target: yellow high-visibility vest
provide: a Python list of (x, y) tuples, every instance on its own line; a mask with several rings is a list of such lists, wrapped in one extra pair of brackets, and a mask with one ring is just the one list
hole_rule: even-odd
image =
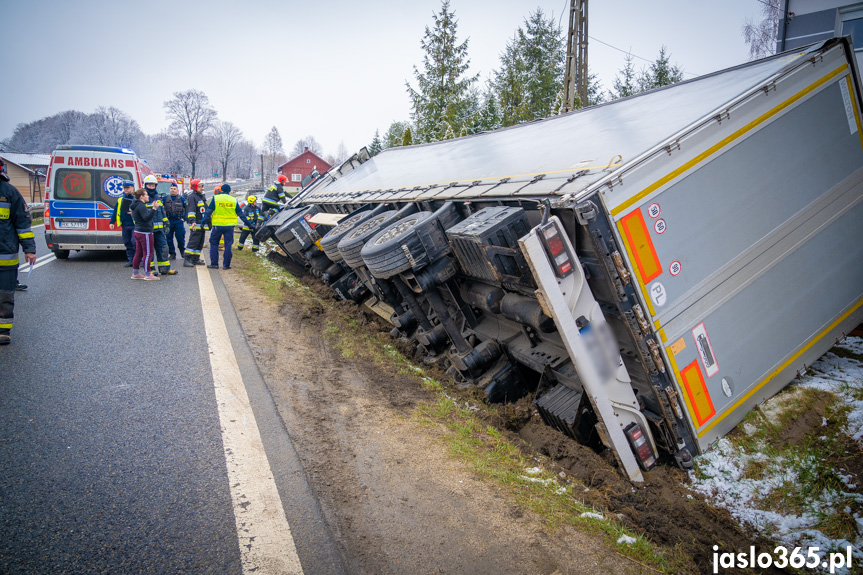
[(237, 199), (229, 194), (218, 194), (214, 196), (215, 208), (212, 217), (212, 226), (234, 226), (238, 225), (238, 218), (236, 213)]

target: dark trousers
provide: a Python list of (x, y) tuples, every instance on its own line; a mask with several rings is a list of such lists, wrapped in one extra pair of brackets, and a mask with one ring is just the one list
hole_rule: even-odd
[(155, 262), (151, 266), (153, 269), (157, 264), (161, 272), (167, 271), (170, 267), (169, 252), (167, 240), (164, 231), (161, 229), (154, 229), (153, 235), (153, 239), (155, 255)]
[(122, 228), (122, 235), (128, 261), (132, 263), (136, 249), (135, 241), (133, 237), (134, 225), (130, 226), (123, 225)]
[(136, 251), (133, 260), (133, 269), (138, 272), (143, 266), (143, 271), (147, 273), (153, 260), (154, 253), (153, 240), (153, 233), (149, 232), (140, 232), (134, 231), (134, 236), (136, 244)]
[[(168, 242), (168, 248), (172, 257), (176, 256), (178, 253), (182, 254), (185, 249), (185, 226), (183, 220), (170, 220), (170, 226), (166, 231)], [(176, 248), (175, 245), (175, 239), (176, 241)]]
[(202, 248), (203, 248), (205, 231), (199, 224), (195, 228), (190, 230), (188, 241), (185, 248), (184, 255), (187, 257), (200, 257)]
[(218, 265), (219, 242), (224, 237), (224, 254), (223, 267), (230, 267), (232, 256), (232, 249), (234, 226), (216, 226), (212, 228), (209, 241), (210, 245), (210, 265)]
[(15, 265), (9, 266), (4, 266), (0, 271), (0, 335), (8, 335), (12, 327), (15, 289), (17, 283), (18, 271), (18, 264), (16, 261)]
[(251, 235), (253, 240), (253, 244), (252, 251), (255, 252), (259, 250), (260, 242), (255, 235), (253, 230), (248, 229), (244, 227), (240, 233), (238, 244), (238, 249), (242, 249), (246, 240), (249, 235)]

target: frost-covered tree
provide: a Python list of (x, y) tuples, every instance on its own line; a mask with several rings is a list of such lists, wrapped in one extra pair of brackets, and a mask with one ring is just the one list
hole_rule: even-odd
[(237, 146), (243, 141), (243, 136), (242, 131), (230, 122), (225, 122), (217, 121), (214, 125), (213, 133), (215, 140), (215, 147), (223, 183), (227, 180), (228, 167), (236, 152)]
[(409, 146), (413, 144), (413, 138), (412, 131), (410, 126), (407, 126), (403, 134), (402, 141), (402, 146)]
[(524, 21), (524, 26), (517, 29), (512, 40), (508, 42), (500, 57), (501, 67), (495, 73), (494, 84), (500, 107), (502, 124), (506, 126), (554, 115), (558, 112), (564, 70), (565, 54), (563, 36), (560, 28), (551, 16), (548, 20), (539, 8)]
[(642, 70), (637, 79), (639, 91), (644, 91), (675, 83), (683, 80), (683, 71), (679, 66), (670, 64), (670, 55), (667, 51), (667, 47), (663, 45), (656, 60), (645, 69)]
[(493, 86), (489, 84), (483, 94), (483, 102), (480, 111), (478, 125), (479, 129), (475, 131), (490, 131), (502, 127), (501, 110)]
[(403, 121), (393, 121), (382, 138), (382, 144), (384, 149), (392, 147), (397, 147), (402, 145), (402, 143), (405, 131), (409, 126), (409, 122)]
[(750, 59), (761, 58), (775, 53), (777, 45), (779, 22), (781, 15), (781, 0), (758, 0), (761, 5), (762, 19), (758, 24), (748, 19), (742, 29), (744, 40), (749, 47)]
[(613, 82), (613, 91), (609, 91), (609, 98), (613, 100), (633, 95), (639, 91), (637, 84), (636, 75), (633, 62), (633, 57), (631, 53), (627, 53), (625, 57), (625, 63), (623, 68), (619, 70)]
[(193, 89), (182, 92), (175, 92), (172, 99), (163, 103), (168, 118), (171, 122), (170, 126), (171, 130), (183, 139), (183, 153), (190, 165), (192, 178), (196, 177), (196, 167), (202, 151), (202, 146), (205, 136), (217, 118), (217, 114), (214, 108), (210, 105), (208, 97), (201, 91)]
[(296, 141), (290, 153), (290, 157), (293, 158), (303, 153), (306, 147), (307, 148), (314, 153), (320, 156), (323, 154), (323, 146), (311, 135), (309, 135)]
[(469, 76), (468, 40), (457, 44), (457, 22), (454, 11), (450, 10), (449, 0), (443, 0), (440, 13), (433, 14), (434, 25), (431, 29), (427, 26), (420, 46), (424, 49), (423, 71), (414, 66), (414, 74), (417, 84), (416, 90), (406, 81), (406, 87), (412, 103), (412, 116), (416, 130), (415, 139), (420, 142), (436, 141), (444, 137), (447, 126), (460, 125), (468, 120), (471, 112), (469, 96), (471, 87), (479, 75)]
[(349, 156), (348, 151), (343, 141), (341, 141), (333, 158), (333, 162), (327, 162), (331, 165), (341, 165)]
[(382, 151), (383, 147), (382, 141), (379, 134), (379, 130), (376, 129), (374, 136), (370, 144), (368, 145), (367, 150), (370, 156), (372, 157), (376, 155)]
[(263, 148), (265, 174), (270, 177), (275, 178), (276, 169), (284, 156), (284, 152), (282, 139), (277, 128), (273, 126), (265, 138)]
[(100, 106), (93, 114), (89, 114), (79, 127), (78, 139), (83, 139), (85, 143), (96, 145), (132, 148), (139, 148), (138, 144), (143, 142), (145, 137), (137, 122), (125, 113), (116, 108)]

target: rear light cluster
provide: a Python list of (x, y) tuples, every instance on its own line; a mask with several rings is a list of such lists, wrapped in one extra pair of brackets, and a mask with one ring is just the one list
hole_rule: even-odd
[(645, 436), (639, 424), (632, 422), (623, 430), (638, 461), (643, 471), (648, 471), (655, 465), (656, 461), (651, 445)]
[(550, 222), (540, 227), (541, 236), (547, 253), (558, 277), (567, 277), (573, 272), (572, 257), (562, 238), (560, 231), (555, 222)]

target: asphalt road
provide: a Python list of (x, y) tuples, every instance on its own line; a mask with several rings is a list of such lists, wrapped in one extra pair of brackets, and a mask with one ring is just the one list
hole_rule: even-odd
[[(243, 573), (198, 283), (197, 270), (179, 267), (180, 274), (154, 282), (132, 281), (122, 253), (73, 252), (68, 260), (40, 259), (29, 280), (23, 268), (20, 280), (29, 284), (29, 291), (17, 293), (12, 345), (0, 347), (0, 573)], [(342, 573), (344, 569), (277, 411), (255, 364), (219, 275), (228, 271), (209, 271), (271, 468), (305, 573)], [(41, 227), (36, 232), (39, 258), (47, 255)]]

